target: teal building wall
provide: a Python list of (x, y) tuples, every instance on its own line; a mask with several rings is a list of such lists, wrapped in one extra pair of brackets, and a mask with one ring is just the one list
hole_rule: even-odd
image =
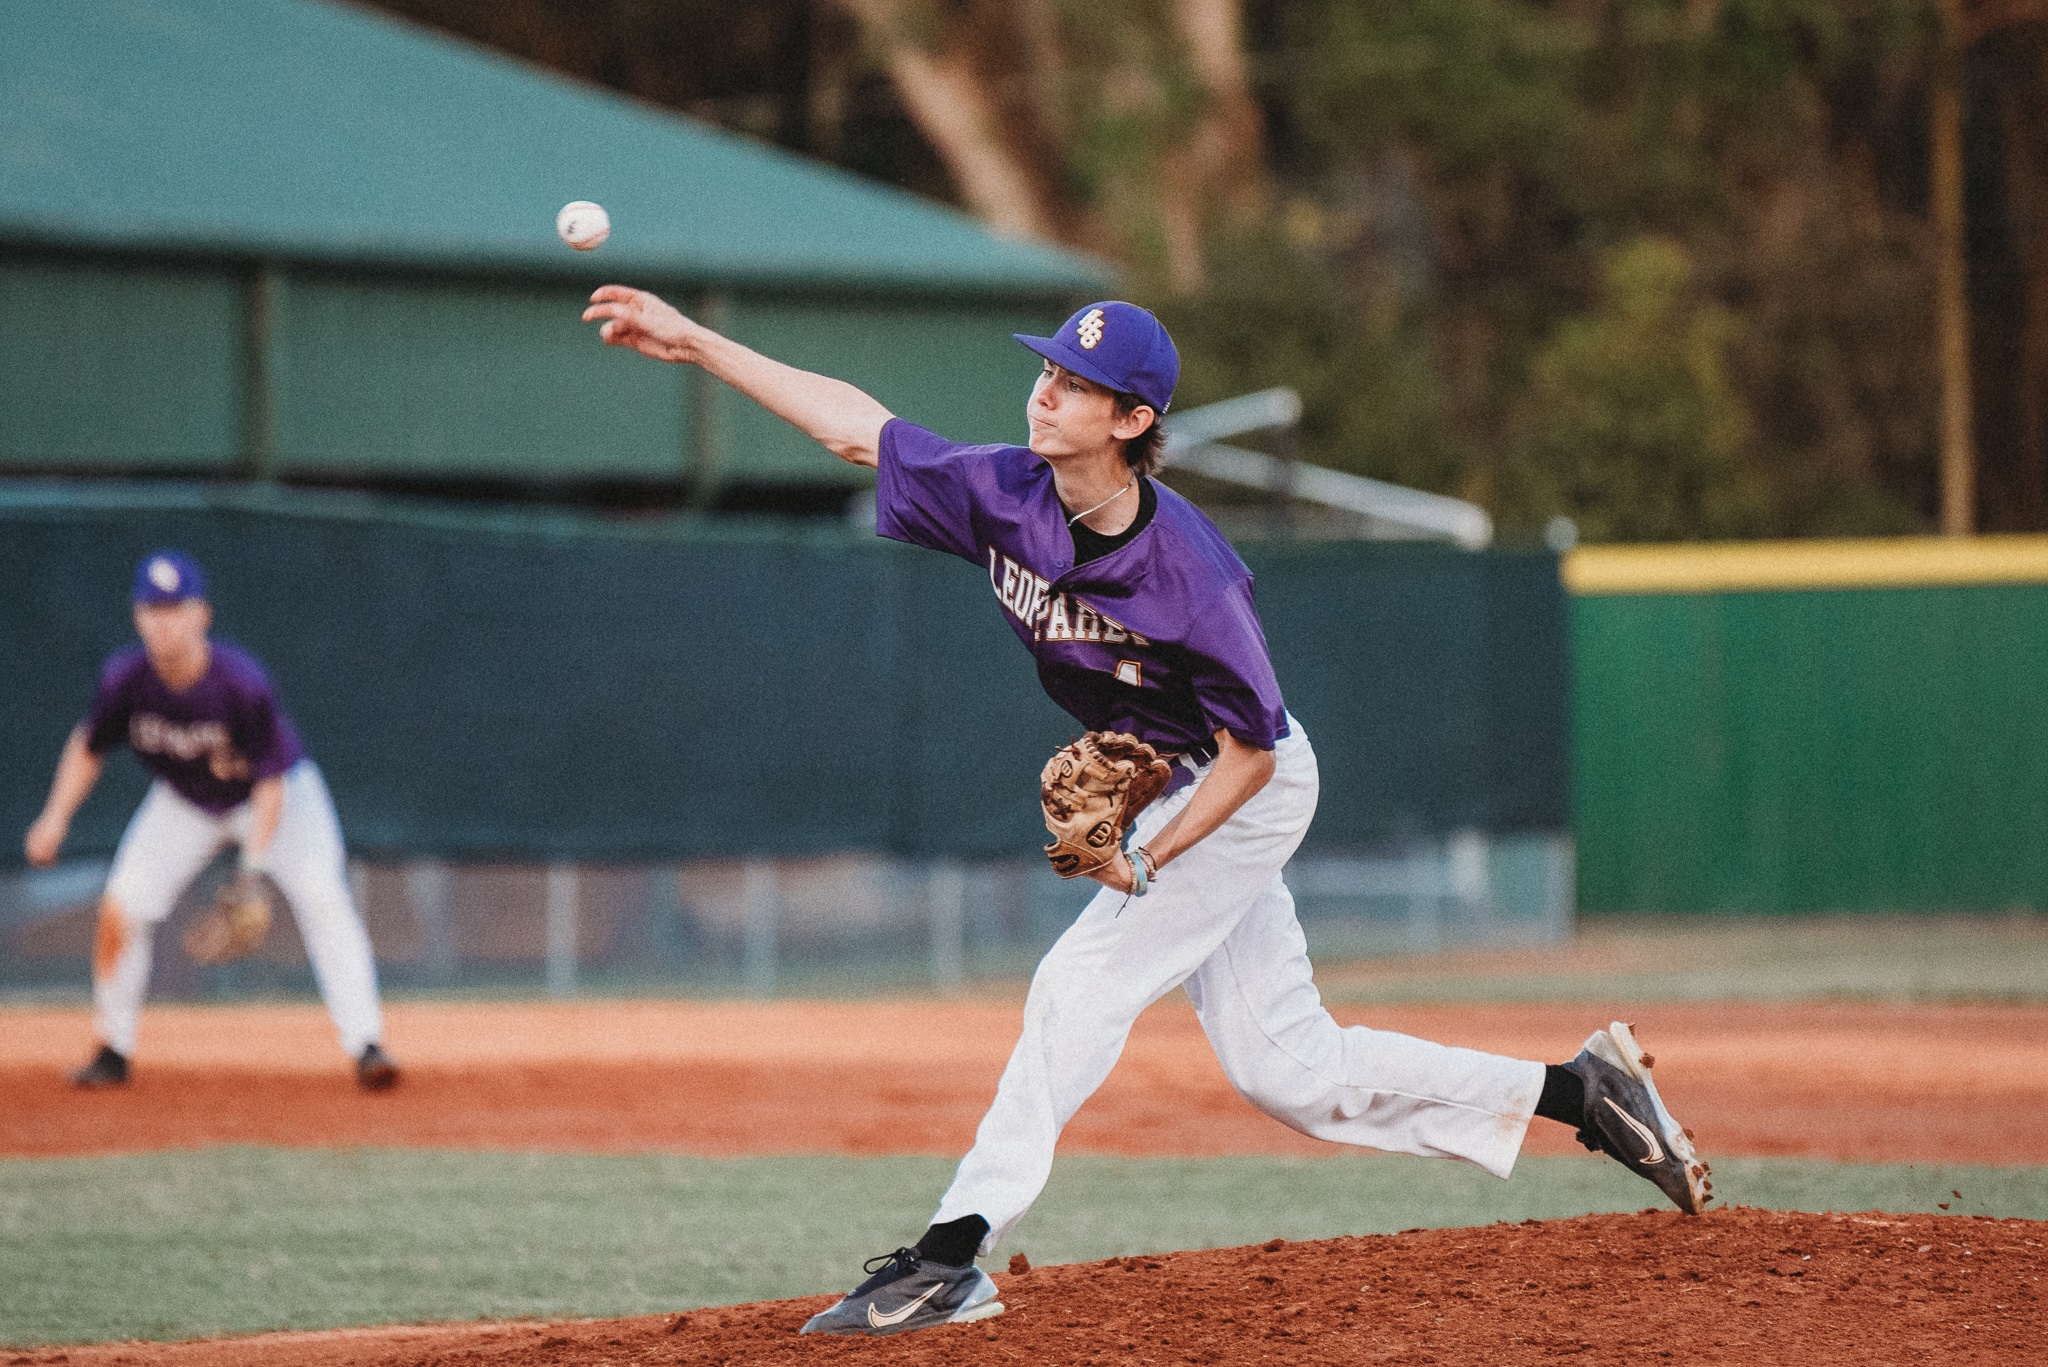
[[(589, 290), (578, 282), (402, 277), (314, 268), (172, 265), (0, 252), (0, 472), (221, 474), (331, 482), (409, 480), (678, 485), (705, 497), (730, 484), (863, 484), (871, 476), (835, 461), (767, 412), (700, 375), (599, 344), (595, 328), (578, 320)], [(1023, 440), (1023, 410), (1038, 363), (1010, 334), (1052, 331), (1062, 315), (1026, 304), (725, 293), (675, 283), (670, 294), (778, 359), (860, 383), (898, 413), (963, 441)]]
[[(772, 419), (678, 369), (603, 348), (578, 316), (597, 284), (643, 285), (787, 359), (870, 386), (900, 413), (965, 439), (1017, 439), (1034, 362), (1008, 334), (1049, 331), (1072, 307), (1113, 287), (1105, 265), (1051, 246), (999, 237), (960, 212), (367, 11), (325, 0), (156, 0), (153, 4), (11, 6), (0, 46), (0, 474), (166, 473), (318, 481), (669, 484), (706, 498), (729, 484), (858, 483), (861, 474), (810, 451)], [(597, 252), (574, 253), (552, 233), (557, 208), (578, 197), (605, 203), (615, 232)]]

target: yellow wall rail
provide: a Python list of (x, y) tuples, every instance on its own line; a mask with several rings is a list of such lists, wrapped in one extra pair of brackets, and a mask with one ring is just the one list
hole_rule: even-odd
[(1568, 591), (1577, 596), (1599, 596), (1847, 589), (1985, 584), (2048, 583), (2048, 535), (2011, 535), (1960, 538), (1926, 537), (1644, 545), (1596, 545), (1577, 548), (1564, 557), (1562, 573)]

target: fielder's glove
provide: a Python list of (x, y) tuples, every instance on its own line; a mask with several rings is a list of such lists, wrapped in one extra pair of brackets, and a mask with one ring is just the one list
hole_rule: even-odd
[(261, 946), (270, 930), (277, 893), (267, 875), (244, 870), (217, 890), (212, 904), (188, 927), (181, 941), (186, 953), (193, 961), (205, 965), (220, 964), (244, 958)]
[(1171, 777), (1171, 767), (1151, 746), (1124, 732), (1091, 732), (1055, 752), (1041, 773), (1041, 800), (1048, 830), (1056, 838), (1044, 848), (1052, 867), (1063, 879), (1092, 874), (1117, 858), (1125, 832), (1141, 811), (1164, 791)]

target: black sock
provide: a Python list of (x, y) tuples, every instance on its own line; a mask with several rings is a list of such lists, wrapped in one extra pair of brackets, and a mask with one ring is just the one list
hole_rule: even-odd
[(1585, 1125), (1585, 1094), (1583, 1081), (1576, 1072), (1563, 1065), (1546, 1065), (1543, 1088), (1535, 1109), (1535, 1114), (1579, 1129)]
[(949, 1222), (931, 1225), (917, 1243), (916, 1249), (921, 1259), (949, 1266), (964, 1266), (973, 1262), (981, 1242), (991, 1229), (988, 1222), (980, 1215), (969, 1215)]

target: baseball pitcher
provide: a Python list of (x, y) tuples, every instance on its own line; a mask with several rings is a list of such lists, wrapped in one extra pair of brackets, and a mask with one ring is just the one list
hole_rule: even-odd
[(315, 976), (360, 1086), (376, 1091), (395, 1085), (399, 1072), (380, 1046), (382, 1023), (371, 946), (347, 886), (342, 836), (327, 788), (257, 659), (232, 645), (210, 640), (211, 610), (199, 564), (179, 551), (164, 550), (144, 558), (136, 573), (132, 614), (142, 645), (118, 651), (104, 664), (89, 715), (67, 739), (45, 807), (25, 836), (25, 856), (35, 867), (54, 864), (75, 813), (99, 779), (107, 752), (127, 743), (155, 779), (120, 841), (99, 910), (93, 962), (96, 1056), (71, 1079), (89, 1089), (127, 1084), (152, 957), (152, 936), (188, 884), (226, 844), (239, 846), (240, 870), (184, 939), (186, 951), (201, 962), (222, 962), (254, 952), (270, 928), (272, 901), (279, 892), (296, 918)]
[(1026, 404), (1029, 446), (956, 444), (899, 418), (851, 384), (787, 367), (713, 332), (642, 290), (604, 286), (583, 317), (603, 321), (602, 340), (666, 361), (697, 364), (852, 463), (876, 469), (879, 534), (961, 557), (981, 567), (1009, 627), (1034, 658), (1043, 688), (1091, 733), (1053, 758), (1040, 777), (1054, 869), (1103, 886), (1038, 966), (1026, 1001), (1024, 1027), (973, 1145), (918, 1243), (869, 1261), (867, 1278), (803, 1332), (888, 1334), (999, 1313), (994, 1282), (974, 1265), (1020, 1220), (1047, 1181), (1059, 1132), (1110, 1072), (1139, 1013), (1171, 989), (1184, 988), (1234, 1088), (1265, 1113), (1310, 1136), (1382, 1150), (1463, 1160), (1506, 1178), (1533, 1115), (1556, 1119), (1658, 1186), (1683, 1210), (1697, 1213), (1707, 1200), (1706, 1170), (1651, 1085), (1648, 1060), (1622, 1023), (1594, 1033), (1574, 1060), (1551, 1067), (1335, 1022), (1321, 1004), (1282, 869), (1306, 833), (1318, 799), (1317, 759), (1301, 722), (1285, 709), (1254, 603), (1252, 575), (1196, 506), (1154, 480), (1179, 361), (1167, 331), (1148, 310), (1109, 300), (1081, 309), (1051, 337), (1018, 336), (1043, 362)]

